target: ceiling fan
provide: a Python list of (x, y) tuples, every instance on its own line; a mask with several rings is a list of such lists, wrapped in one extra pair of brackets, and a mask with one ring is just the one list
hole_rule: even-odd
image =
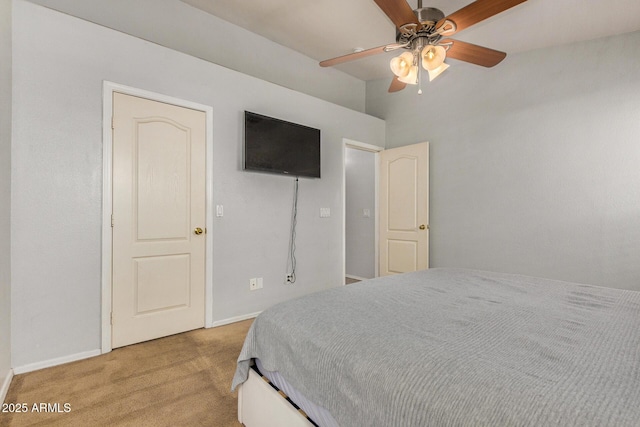
[(429, 7), (422, 7), (422, 0), (418, 0), (418, 9), (412, 10), (405, 0), (373, 0), (396, 26), (396, 43), (360, 51), (320, 62), (320, 66), (327, 67), (381, 53), (405, 48), (407, 51), (391, 60), (390, 66), (394, 76), (388, 92), (396, 92), (405, 88), (407, 84), (420, 84), (418, 94), (422, 93), (420, 76), (422, 69), (427, 70), (430, 82), (450, 66), (443, 61), (448, 57), (486, 67), (494, 67), (506, 57), (506, 53), (462, 41), (446, 38), (464, 29), (522, 3), (527, 0), (477, 0), (448, 16), (438, 9)]

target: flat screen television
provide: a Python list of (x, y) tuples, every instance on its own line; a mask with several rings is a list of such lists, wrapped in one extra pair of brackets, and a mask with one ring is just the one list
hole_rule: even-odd
[(320, 130), (251, 112), (245, 110), (244, 145), (244, 170), (290, 175), (294, 176), (320, 178), (321, 165), (320, 160)]

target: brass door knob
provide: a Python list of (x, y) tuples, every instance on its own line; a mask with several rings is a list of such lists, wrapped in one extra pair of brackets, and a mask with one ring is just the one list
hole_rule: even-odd
[(198, 227), (194, 229), (194, 233), (197, 235), (201, 235), (203, 233), (203, 229), (199, 227)]
[(425, 230), (427, 227), (423, 224), (419, 226), (420, 231), (421, 230)]

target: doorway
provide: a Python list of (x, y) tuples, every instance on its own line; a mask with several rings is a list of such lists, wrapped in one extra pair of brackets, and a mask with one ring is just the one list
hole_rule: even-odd
[(377, 238), (378, 220), (377, 205), (378, 153), (383, 148), (367, 144), (345, 140), (344, 147), (344, 192), (345, 260), (345, 283), (352, 283), (356, 281), (377, 277), (378, 273), (378, 257)]
[[(345, 139), (343, 158), (344, 175), (343, 184), (344, 206), (344, 276), (345, 284), (357, 280), (424, 269), (429, 268), (429, 142), (421, 143), (384, 150), (380, 147)], [(371, 258), (371, 239), (373, 235), (373, 274), (370, 267), (364, 267)], [(374, 200), (373, 207), (369, 209), (372, 190)]]

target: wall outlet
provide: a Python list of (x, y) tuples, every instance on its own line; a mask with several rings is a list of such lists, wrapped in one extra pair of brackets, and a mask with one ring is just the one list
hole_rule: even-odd
[(253, 291), (264, 288), (263, 287), (263, 278), (252, 278), (251, 280), (250, 278), (249, 288), (252, 292)]
[(285, 279), (285, 283), (288, 284), (292, 284), (293, 282), (293, 276), (291, 275), (287, 275)]

